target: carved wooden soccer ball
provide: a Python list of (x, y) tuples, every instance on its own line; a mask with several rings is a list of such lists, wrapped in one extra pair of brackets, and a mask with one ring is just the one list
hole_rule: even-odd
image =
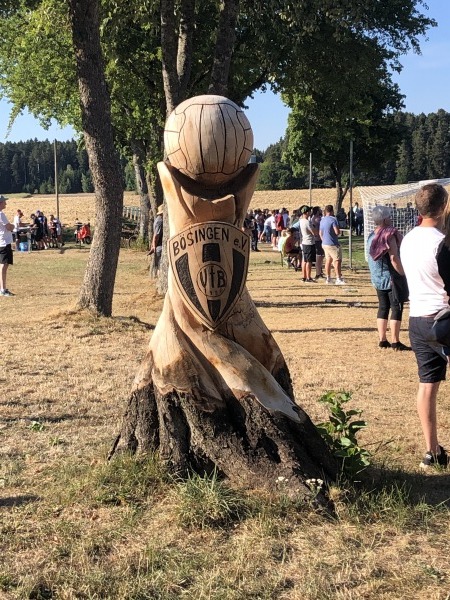
[(249, 122), (243, 111), (232, 101), (222, 96), (212, 95), (203, 95), (188, 99), (177, 106), (167, 119), (164, 134), (165, 147), (170, 164), (192, 179), (208, 185), (219, 185), (232, 179), (248, 164), (253, 149), (253, 133)]

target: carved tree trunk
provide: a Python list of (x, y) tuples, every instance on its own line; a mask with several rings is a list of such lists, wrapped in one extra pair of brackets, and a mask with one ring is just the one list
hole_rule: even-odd
[[(169, 249), (170, 261), (168, 288), (162, 313), (153, 333), (147, 353), (136, 376), (120, 432), (112, 452), (118, 448), (134, 451), (157, 450), (174, 471), (184, 475), (191, 469), (204, 472), (215, 468), (235, 483), (251, 487), (274, 488), (279, 477), (284, 478), (286, 492), (311, 497), (316, 496), (307, 479), (334, 480), (338, 472), (336, 464), (306, 413), (295, 404), (289, 372), (279, 347), (259, 315), (245, 287), (250, 241), (241, 228), (256, 182), (258, 165), (249, 165), (229, 183), (209, 189), (185, 176), (167, 163), (159, 163), (158, 167), (165, 193), (170, 231)], [(197, 284), (209, 291), (203, 295), (194, 293)]]

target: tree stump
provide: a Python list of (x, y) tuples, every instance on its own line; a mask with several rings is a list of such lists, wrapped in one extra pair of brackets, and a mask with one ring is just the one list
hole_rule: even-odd
[[(250, 249), (250, 238), (241, 229), (257, 180), (258, 164), (247, 164), (248, 157), (236, 162), (236, 153), (242, 152), (236, 135), (233, 139), (229, 129), (236, 126), (236, 118), (223, 126), (225, 140), (216, 140), (221, 124), (209, 128), (201, 122), (199, 112), (204, 111), (204, 101), (233, 105), (238, 115), (240, 109), (224, 97), (204, 96), (184, 103), (196, 101), (197, 113), (183, 125), (189, 124), (188, 148), (191, 164), (196, 164), (195, 140), (201, 138), (202, 172), (200, 178), (188, 169), (180, 170), (168, 162), (159, 163), (158, 168), (166, 199), (170, 234), (168, 245), (169, 260), (168, 288), (162, 312), (151, 339), (147, 353), (137, 373), (115, 447), (136, 451), (156, 451), (178, 473), (185, 474), (191, 469), (201, 472), (211, 472), (214, 468), (237, 484), (255, 488), (274, 488), (282, 480), (287, 493), (316, 497), (316, 488), (307, 484), (310, 479), (335, 480), (338, 466), (306, 413), (295, 403), (289, 371), (279, 347), (262, 320), (245, 286)], [(248, 130), (244, 130), (243, 145), (248, 144)], [(247, 125), (241, 114), (237, 125)], [(217, 151), (222, 143), (222, 155)]]

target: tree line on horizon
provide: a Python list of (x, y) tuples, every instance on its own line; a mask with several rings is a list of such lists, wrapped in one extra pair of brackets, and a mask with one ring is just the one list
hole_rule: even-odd
[[(393, 118), (402, 131), (402, 138), (397, 148), (395, 156), (387, 160), (374, 172), (368, 173), (358, 167), (358, 141), (354, 143), (355, 162), (354, 185), (386, 185), (446, 177), (450, 172), (450, 113), (442, 109), (434, 113), (417, 115), (399, 111)], [(53, 142), (47, 141), (34, 141), (0, 143), (0, 190), (4, 193), (55, 193), (54, 155)], [(302, 189), (309, 186), (309, 165), (293, 165), (286, 156), (287, 141), (286, 136), (263, 151), (255, 149), (254, 153), (262, 168), (256, 190)], [(64, 142), (57, 142), (58, 177), (59, 192), (63, 194), (93, 192), (94, 188), (86, 150), (79, 147), (75, 139)], [(335, 178), (329, 168), (315, 163), (313, 154), (313, 187), (335, 187)], [(124, 190), (135, 190), (136, 184), (132, 162), (123, 159), (121, 164)]]
[[(42, 141), (30, 139), (26, 141), (0, 143), (0, 191), (4, 194), (13, 193), (50, 194), (55, 192), (55, 167), (54, 144), (48, 140)], [(94, 187), (87, 153), (85, 148), (80, 148), (75, 139), (56, 143), (57, 153), (58, 187), (59, 192), (63, 194), (94, 192)], [(124, 190), (135, 190), (135, 180), (132, 165), (123, 159), (122, 164)]]
[[(386, 160), (373, 172), (368, 172), (358, 165), (358, 140), (354, 140), (354, 185), (383, 185), (402, 184), (415, 181), (444, 178), (450, 176), (450, 113), (441, 109), (433, 113), (416, 115), (408, 112), (399, 112), (394, 115), (394, 121), (401, 134), (401, 139), (393, 156)], [(271, 190), (300, 189), (309, 187), (309, 164), (293, 165), (286, 151), (288, 144), (289, 130), (285, 136), (264, 151), (255, 151), (261, 170), (257, 190)], [(316, 163), (314, 154), (312, 154), (312, 183), (314, 187), (335, 187), (335, 177), (328, 166)]]

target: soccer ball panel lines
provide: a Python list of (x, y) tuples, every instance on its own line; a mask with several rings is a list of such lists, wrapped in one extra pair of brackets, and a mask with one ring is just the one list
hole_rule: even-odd
[(205, 95), (189, 99), (179, 105), (170, 115), (165, 125), (164, 140), (168, 159), (173, 166), (194, 180), (210, 185), (221, 184), (233, 178), (248, 164), (253, 146), (253, 135), (250, 124), (242, 110), (233, 102), (223, 96)]

